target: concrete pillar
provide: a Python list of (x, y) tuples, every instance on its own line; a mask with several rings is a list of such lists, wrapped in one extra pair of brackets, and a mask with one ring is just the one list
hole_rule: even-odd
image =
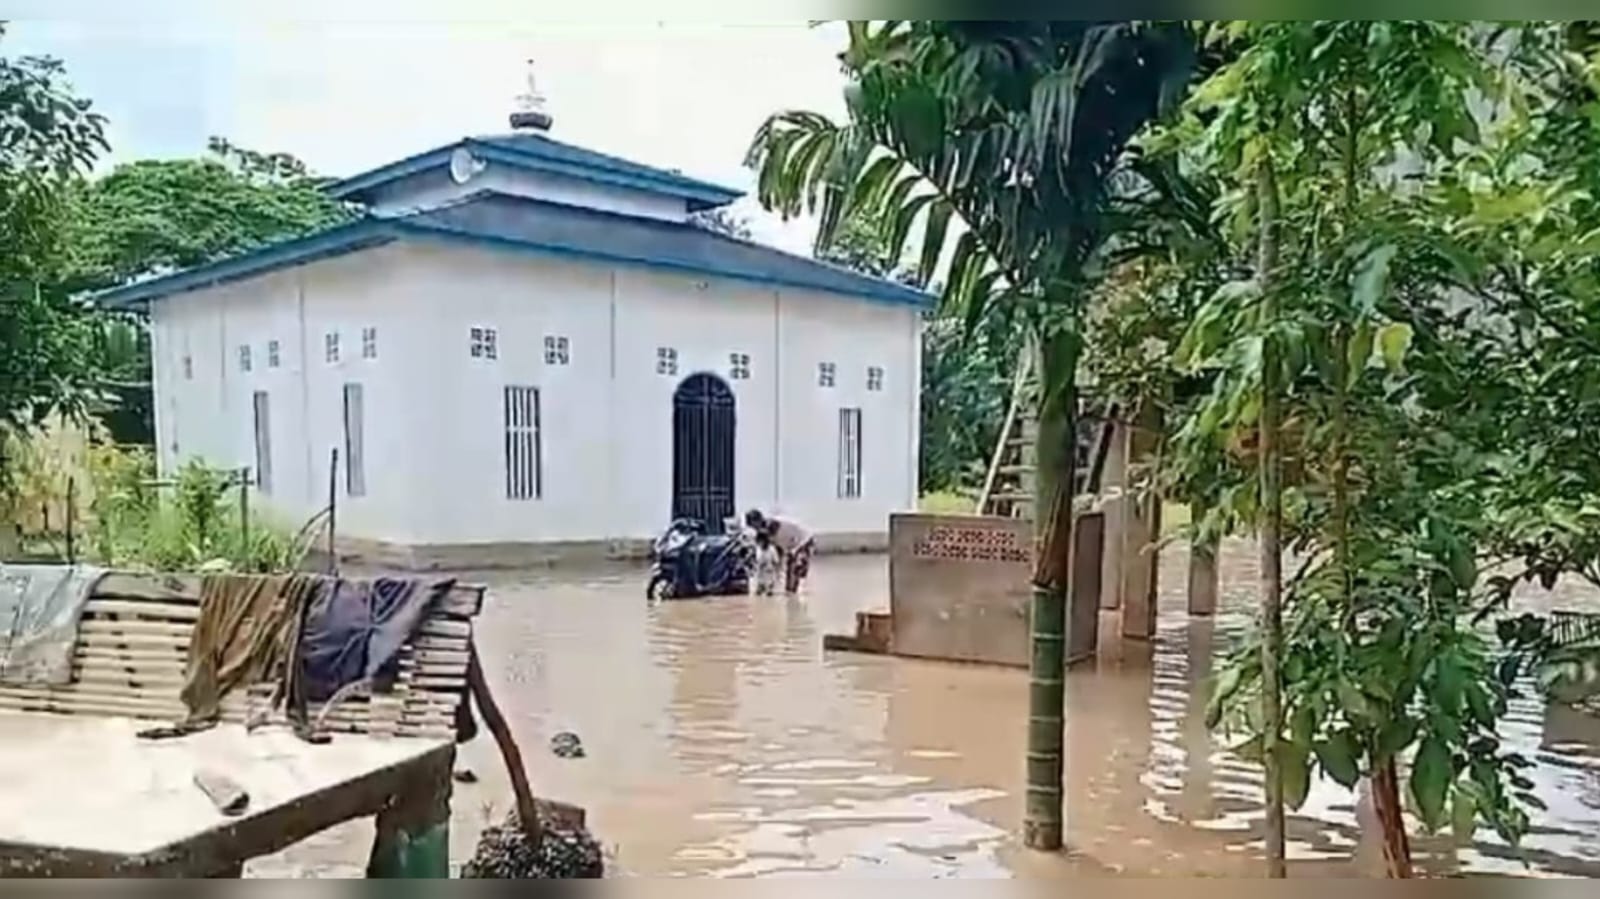
[(1121, 578), (1127, 499), (1118, 495), (1127, 483), (1127, 442), (1130, 429), (1118, 424), (1114, 426), (1102, 475), (1102, 494), (1107, 497), (1100, 505), (1104, 519), (1103, 530), (1104, 534), (1101, 575), (1100, 608), (1110, 610), (1119, 609), (1121, 602)]
[[(1122, 633), (1125, 638), (1148, 640), (1155, 634), (1157, 606), (1157, 571), (1161, 505), (1159, 496), (1152, 492), (1135, 497), (1131, 495), (1125, 505), (1121, 551), (1121, 589)], [(1136, 469), (1152, 460), (1159, 441), (1159, 412), (1152, 405), (1139, 410), (1127, 442), (1127, 468), (1132, 470), (1126, 480), (1132, 483)]]
[(1215, 771), (1211, 760), (1213, 751), (1212, 736), (1205, 724), (1205, 715), (1210, 695), (1208, 687), (1213, 673), (1214, 620), (1200, 619), (1187, 622), (1186, 673), (1185, 681), (1188, 691), (1188, 703), (1180, 734), (1181, 746), (1185, 755), (1183, 785), (1177, 810), (1184, 820), (1193, 821), (1213, 820), (1217, 817), (1219, 801), (1214, 783)]
[[(1219, 571), (1217, 561), (1218, 547), (1216, 541), (1191, 541), (1191, 552), (1188, 573), (1187, 595), (1188, 613), (1193, 616), (1211, 616), (1217, 611), (1219, 583)], [(1199, 521), (1207, 511), (1200, 503), (1191, 506), (1191, 521)]]
[(1104, 592), (1100, 561), (1103, 555), (1104, 533), (1104, 516), (1094, 511), (1077, 514), (1074, 523), (1067, 630), (1067, 662), (1068, 666), (1094, 658), (1098, 641), (1099, 608)]

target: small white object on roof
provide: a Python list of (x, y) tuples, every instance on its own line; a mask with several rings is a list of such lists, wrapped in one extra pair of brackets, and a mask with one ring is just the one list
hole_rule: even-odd
[(449, 175), (456, 184), (464, 184), (477, 174), (484, 170), (486, 163), (479, 159), (465, 147), (458, 147), (452, 151), (449, 161)]
[(534, 65), (534, 60), (530, 58), (527, 62), (526, 79), (527, 91), (517, 96), (517, 109), (509, 116), (512, 129), (530, 129), (542, 131), (548, 131), (554, 121), (546, 109), (546, 99), (537, 86)]

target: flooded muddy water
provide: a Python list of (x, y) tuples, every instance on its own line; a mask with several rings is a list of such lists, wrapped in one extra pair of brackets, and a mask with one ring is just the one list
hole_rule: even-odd
[[(1102, 617), (1100, 658), (1067, 678), (1067, 853), (1040, 855), (1019, 846), (1027, 679), (1024, 671), (821, 651), (823, 633), (851, 631), (856, 610), (887, 607), (887, 560), (881, 556), (820, 558), (803, 600), (728, 598), (646, 605), (640, 569), (484, 576), (493, 589), (478, 630), (485, 663), (525, 752), (536, 790), (585, 807), (618, 875), (722, 877), (823, 874), (908, 877), (1053, 877), (1102, 874), (1252, 876), (1259, 875), (1261, 771), (1228, 752), (1203, 726), (1204, 680), (1254, 604), (1254, 548), (1239, 542), (1224, 549), (1223, 613), (1215, 619), (1188, 619), (1182, 607), (1186, 555), (1179, 549), (1163, 556), (1160, 632), (1148, 645), (1117, 640), (1115, 613)], [(1420, 865), (1433, 873), (1600, 874), (1600, 719), (1526, 700), (1515, 706), (1504, 735), (1538, 763), (1530, 774), (1547, 804), (1520, 854), (1484, 835), (1460, 848), (1446, 838), (1421, 838), (1415, 847)], [(1319, 783), (1288, 825), (1291, 875), (1354, 875), (1381, 871), (1366, 803), (1333, 783)], [(456, 786), (451, 850), (456, 863), (470, 855), (479, 828), (508, 809), (510, 789), (486, 733), (460, 751), (481, 782)], [(271, 876), (361, 873), (371, 829), (350, 824), (250, 866), (250, 873)], [(587, 757), (561, 760), (548, 750), (550, 736), (568, 729), (581, 735)], [(1562, 597), (1565, 608), (1594, 600)]]

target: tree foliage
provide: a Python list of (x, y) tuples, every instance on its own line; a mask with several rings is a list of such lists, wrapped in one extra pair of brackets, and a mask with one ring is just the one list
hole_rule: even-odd
[[(354, 211), (323, 193), (322, 183), (301, 160), (285, 152), (265, 153), (241, 148), (220, 137), (212, 137), (203, 158), (140, 161), (118, 165), (102, 178), (74, 182), (62, 211), (63, 267), (58, 283), (60, 290), (84, 293), (164, 272), (191, 267), (337, 224), (351, 217)], [(148, 339), (143, 323), (131, 316), (101, 310), (90, 333), (96, 372), (106, 400), (94, 410), (112, 425), (119, 440), (149, 440), (151, 429), (148, 386), (150, 365)]]
[(842, 62), (848, 78), (848, 121), (841, 124), (807, 111), (776, 113), (757, 132), (748, 160), (759, 169), (759, 199), (787, 215), (809, 210), (820, 215), (818, 249), (828, 247), (842, 222), (859, 213), (880, 224), (886, 261), (898, 258), (916, 231), (916, 281), (926, 285), (944, 268), (943, 304), (972, 327), (985, 319), (1023, 328), (1038, 350), (1040, 378), (1035, 515), (1036, 542), (1032, 636), (1029, 785), (1024, 841), (1035, 848), (1059, 848), (1061, 837), (1061, 668), (1072, 527), (1080, 312), (1096, 259), (1119, 229), (1108, 202), (1119, 173), (1126, 172), (1128, 142), (1180, 92), (1188, 78), (1194, 48), (1187, 28), (1178, 24), (1083, 22), (851, 22)]
[(925, 324), (922, 341), (920, 480), (922, 491), (972, 492), (981, 487), (985, 472), (1003, 427), (1020, 339), (1011, 332), (995, 328), (976, 335), (968, 334), (958, 319), (935, 315)]
[(752, 234), (747, 218), (736, 215), (724, 206), (691, 214), (689, 220), (691, 224), (709, 231), (742, 240), (751, 240)]
[(857, 217), (879, 225), (884, 262), (900, 258), (910, 244), (918, 284), (943, 271), (942, 307), (974, 328), (988, 318), (1036, 339), (1043, 357), (1040, 414), (1040, 584), (1064, 585), (1066, 520), (1069, 516), (1080, 314), (1085, 293), (1123, 224), (1111, 202), (1119, 179), (1136, 177), (1128, 144), (1135, 134), (1172, 102), (1187, 81), (1194, 55), (1190, 33), (1178, 24), (1079, 22), (1018, 23), (853, 22), (841, 60), (850, 79), (846, 123), (803, 111), (778, 112), (759, 129), (750, 150), (763, 204), (786, 215), (809, 211), (819, 214), (818, 251), (827, 251), (843, 223)]
[(300, 160), (288, 154), (252, 152), (215, 137), (210, 140), (207, 155), (196, 159), (142, 160), (116, 166), (107, 176), (80, 185), (73, 195), (71, 226), (73, 288), (84, 289), (107, 287), (150, 274), (191, 267), (269, 243), (318, 230), (350, 218), (350, 209), (328, 196)]
[[(1119, 225), (1107, 212), (1107, 199), (1130, 139), (1180, 92), (1189, 74), (1193, 46), (1182, 26), (1138, 23), (1054, 22), (1025, 23), (854, 22), (841, 60), (852, 81), (846, 95), (850, 118), (842, 125), (812, 112), (776, 113), (757, 133), (748, 158), (759, 169), (759, 196), (764, 205), (788, 215), (809, 211), (819, 214), (818, 248), (824, 251), (853, 211), (881, 224), (885, 253), (898, 259), (911, 241), (918, 282), (926, 284), (945, 261), (944, 302), (978, 317), (996, 307), (1025, 320), (1051, 305), (1071, 311), (1084, 268)], [(1031, 298), (1051, 303), (1004, 302)]]
[[(66, 266), (62, 231), (63, 209), (70, 186), (105, 147), (102, 118), (90, 110), (89, 102), (72, 94), (58, 61), (40, 57), (0, 58), (0, 432), (30, 425), (53, 411), (78, 412), (88, 395), (92, 340), (88, 314), (57, 287)], [(0, 458), (0, 492), (4, 492), (7, 476), (5, 460)]]
[[(1505, 610), (1517, 583), (1598, 574), (1600, 492), (1591, 445), (1600, 432), (1592, 364), (1600, 332), (1593, 155), (1597, 138), (1595, 56), (1560, 26), (1406, 22), (1238, 23), (1215, 25), (1210, 39), (1236, 46), (1236, 58), (1197, 89), (1181, 123), (1152, 138), (1151, 148), (1220, 183), (1214, 216), (1236, 259), (1256, 239), (1265, 213), (1257, 175), (1273, 172), (1282, 246), (1269, 281), (1258, 272), (1228, 276), (1185, 324), (1170, 376), (1200, 387), (1178, 407), (1164, 472), (1170, 484), (1216, 497), (1210, 528), (1251, 527), (1263, 519), (1253, 448), (1262, 436), (1263, 383), (1280, 384), (1286, 413), (1281, 428), (1285, 536), (1304, 562), (1285, 585), (1282, 729), (1263, 710), (1264, 672), (1254, 640), (1233, 657), (1213, 695), (1212, 720), (1240, 731), (1243, 747), (1277, 761), (1290, 805), (1302, 801), (1312, 773), (1349, 785), (1371, 776), (1378, 800), (1405, 766), (1404, 800), (1426, 828), (1487, 826), (1516, 841), (1541, 803), (1520, 771), (1529, 762), (1502, 746), (1497, 730), (1526, 665), (1517, 645), (1497, 644), (1484, 622)], [(1410, 870), (1396, 794), (1384, 843), (1393, 874)]]

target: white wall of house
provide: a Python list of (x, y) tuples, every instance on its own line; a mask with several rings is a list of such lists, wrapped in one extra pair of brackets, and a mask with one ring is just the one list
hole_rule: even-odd
[[(921, 321), (917, 310), (811, 291), (444, 244), (404, 242), (158, 301), (152, 311), (159, 447), (163, 472), (197, 454), (216, 464), (253, 465), (252, 391), (270, 392), (274, 481), (267, 501), (286, 518), (299, 520), (325, 503), (329, 446), (342, 445), (342, 385), (363, 384), (366, 496), (348, 497), (340, 472), (340, 533), (402, 545), (595, 541), (652, 537), (672, 514), (672, 392), (690, 374), (707, 370), (725, 379), (737, 397), (735, 503), (796, 515), (822, 533), (883, 533), (889, 513), (915, 506)], [(538, 387), (541, 401), (542, 497), (520, 501), (506, 498), (503, 390), (508, 384)], [(862, 410), (862, 496), (839, 497), (839, 409)], [(471, 357), (471, 328), (495, 328), (498, 359)], [(567, 338), (568, 364), (546, 364), (545, 336)], [(658, 348), (677, 351), (676, 375), (657, 373)], [(362, 328), (377, 328), (377, 359), (362, 359)], [(731, 378), (730, 353), (750, 356), (749, 378)], [(326, 360), (325, 334), (339, 333), (340, 359)], [(835, 387), (819, 386), (818, 364), (835, 365)], [(883, 368), (882, 390), (867, 390), (867, 368)], [(279, 340), (279, 367), (266, 366), (267, 340)], [(238, 345), (251, 344), (251, 372), (240, 371)], [(183, 356), (190, 356), (194, 377), (183, 377)]]
[[(167, 476), (186, 460), (198, 457), (215, 466), (255, 466), (253, 393), (265, 390), (270, 400), (271, 483), (260, 497), (281, 519), (294, 526), (327, 504), (330, 449), (337, 446), (344, 457), (343, 395), (345, 383), (361, 383), (364, 495), (348, 495), (345, 458), (338, 473), (340, 533), (402, 543), (413, 542), (414, 505), (422, 498), (410, 489), (418, 460), (407, 448), (425, 425), (410, 413), (415, 382), (427, 376), (407, 364), (417, 332), (405, 315), (386, 308), (385, 300), (405, 301), (404, 282), (391, 274), (405, 254), (401, 246), (387, 246), (155, 302), (151, 313), (160, 469)], [(376, 358), (362, 357), (362, 329), (376, 328)], [(328, 361), (325, 337), (339, 333), (338, 361)], [(250, 371), (244, 371), (239, 347), (250, 346)], [(271, 365), (269, 343), (278, 341), (278, 365)], [(379, 282), (389, 282), (385, 297), (375, 291)], [(185, 377), (184, 355), (189, 356), (191, 376)]]

